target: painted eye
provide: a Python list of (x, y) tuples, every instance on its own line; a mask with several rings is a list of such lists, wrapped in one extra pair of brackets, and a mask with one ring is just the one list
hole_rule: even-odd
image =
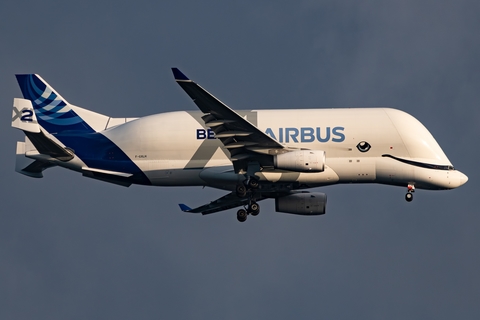
[(366, 152), (370, 150), (371, 146), (368, 142), (364, 141), (362, 141), (356, 146), (359, 151), (362, 152)]

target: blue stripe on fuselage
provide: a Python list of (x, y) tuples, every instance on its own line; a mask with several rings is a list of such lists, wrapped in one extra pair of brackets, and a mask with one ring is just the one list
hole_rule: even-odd
[(64, 132), (53, 135), (66, 146), (74, 151), (75, 155), (79, 157), (88, 167), (93, 168), (134, 174), (132, 175), (133, 183), (147, 185), (151, 185), (151, 183), (144, 173), (118, 146), (102, 134), (97, 132), (93, 133), (69, 132)]

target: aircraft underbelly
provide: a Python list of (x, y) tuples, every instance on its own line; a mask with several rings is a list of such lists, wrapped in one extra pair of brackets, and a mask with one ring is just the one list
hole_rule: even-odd
[(204, 186), (205, 182), (201, 179), (199, 175), (202, 169), (191, 169), (187, 170), (177, 169), (166, 169), (162, 170), (155, 170), (146, 172), (146, 175), (154, 186)]
[(330, 159), (328, 163), (338, 175), (340, 183), (359, 182), (375, 182), (377, 177), (376, 164), (376, 158), (368, 158), (364, 157), (360, 158), (356, 157), (347, 157), (345, 158), (338, 158)]

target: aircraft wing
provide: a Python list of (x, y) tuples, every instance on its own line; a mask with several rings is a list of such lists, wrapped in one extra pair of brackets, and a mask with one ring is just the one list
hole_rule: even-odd
[[(184, 204), (179, 204), (182, 211), (186, 212), (197, 213), (201, 213), (204, 215), (221, 211), (241, 206), (246, 206), (249, 202), (249, 198), (240, 198), (233, 192), (209, 203), (193, 209)], [(261, 198), (255, 197), (256, 201), (260, 201), (266, 199), (265, 197), (259, 197)]]
[(191, 98), (198, 107), (204, 114), (203, 118), (205, 125), (213, 130), (216, 138), (220, 140), (224, 146), (230, 153), (236, 172), (244, 166), (247, 161), (257, 161), (261, 165), (270, 163), (272, 158), (264, 155), (277, 154), (284, 146), (260, 130), (254, 125), (183, 74), (178, 68), (172, 68), (173, 73), (176, 81)]

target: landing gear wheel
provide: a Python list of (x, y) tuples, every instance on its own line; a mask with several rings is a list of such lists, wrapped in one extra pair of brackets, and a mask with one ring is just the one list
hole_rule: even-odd
[(247, 190), (245, 186), (246, 185), (240, 184), (236, 186), (236, 192), (237, 196), (241, 198), (245, 197), (247, 193)]
[(243, 222), (246, 221), (247, 217), (247, 213), (246, 210), (242, 209), (241, 209), (237, 211), (237, 219), (239, 222)]
[(257, 179), (253, 178), (251, 178), (248, 183), (248, 187), (252, 189), (257, 189), (259, 187), (259, 183)]
[(411, 202), (413, 199), (413, 194), (410, 192), (408, 192), (405, 196), (405, 198), (407, 202)]
[(259, 206), (256, 202), (252, 202), (249, 207), (248, 209), (249, 213), (253, 216), (257, 216), (258, 215), (260, 211), (260, 207)]

